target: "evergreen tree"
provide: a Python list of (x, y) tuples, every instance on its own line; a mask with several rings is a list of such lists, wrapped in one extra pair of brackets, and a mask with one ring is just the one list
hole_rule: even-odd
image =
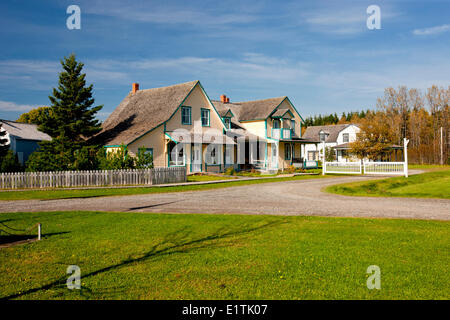
[(8, 140), (6, 137), (7, 133), (6, 131), (2, 129), (2, 123), (0, 123), (0, 160), (5, 156), (9, 149), (9, 145), (7, 145)]
[(27, 163), (28, 169), (34, 171), (94, 169), (95, 163), (87, 158), (85, 162), (81, 156), (93, 153), (84, 148), (90, 148), (86, 139), (101, 131), (101, 125), (95, 117), (97, 112), (104, 106), (94, 106), (94, 99), (92, 95), (93, 84), (86, 86), (86, 74), (82, 73), (83, 63), (77, 62), (73, 54), (61, 61), (63, 70), (59, 75), (59, 87), (53, 89), (53, 95), (49, 97), (51, 104), (50, 108), (39, 114), (41, 123), (38, 129), (52, 136), (52, 141), (41, 141), (40, 149), (32, 154)]
[(84, 141), (86, 137), (90, 137), (101, 130), (101, 126), (98, 120), (95, 119), (96, 113), (104, 106), (97, 106), (93, 107), (94, 101), (92, 94), (93, 84), (86, 87), (85, 74), (81, 73), (84, 64), (76, 61), (75, 55), (72, 55), (60, 62), (64, 71), (59, 74), (59, 83), (58, 88), (53, 88), (53, 95), (48, 97), (52, 103), (51, 110), (48, 116), (44, 118), (40, 130), (50, 135), (52, 138), (57, 137), (64, 136), (71, 141), (79, 143)]

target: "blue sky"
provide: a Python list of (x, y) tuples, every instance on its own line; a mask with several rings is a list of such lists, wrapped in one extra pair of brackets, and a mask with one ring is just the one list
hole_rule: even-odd
[[(108, 1), (88, 0), (84, 1), (6, 0), (0, 3), (0, 118), (13, 120), (33, 107), (49, 104), (48, 96), (57, 82), (61, 58), (74, 52), (85, 65), (88, 82), (93, 83), (96, 103), (105, 105), (98, 118), (104, 120), (130, 91), (132, 82), (139, 82), (142, 89), (168, 85), (200, 79), (211, 99), (218, 99), (221, 94), (227, 94), (232, 102), (281, 96), (287, 95), (303, 116), (372, 108), (385, 87), (404, 85), (424, 90), (433, 84), (450, 86), (450, 1), (344, 1), (210, 1), (206, 0), (176, 1)], [(66, 26), (67, 6), (75, 4), (81, 8), (81, 30), (68, 30)], [(368, 30), (366, 26), (367, 7), (374, 4), (381, 8), (381, 30)]]

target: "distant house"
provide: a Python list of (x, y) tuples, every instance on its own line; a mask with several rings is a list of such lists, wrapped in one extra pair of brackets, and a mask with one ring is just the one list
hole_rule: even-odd
[(31, 153), (37, 150), (39, 147), (38, 143), (41, 141), (50, 141), (51, 137), (45, 133), (38, 130), (37, 125), (17, 122), (6, 120), (0, 120), (1, 125), (1, 130), (7, 132), (7, 135), (4, 137), (8, 140), (7, 144), (9, 144), (12, 151), (17, 155), (19, 160), (21, 164), (24, 164), (28, 159)]
[(308, 160), (323, 160), (323, 142), (325, 142), (325, 148), (330, 147), (335, 154), (336, 160), (339, 161), (345, 161), (351, 156), (348, 152), (350, 149), (350, 144), (356, 140), (356, 136), (360, 129), (356, 124), (343, 124), (339, 125), (311, 126), (306, 129), (306, 130), (302, 138), (321, 141), (321, 143), (317, 145), (310, 145), (306, 146), (306, 155)]
[[(102, 125), (103, 129), (94, 139), (103, 144), (107, 152), (114, 152), (121, 145), (127, 145), (130, 154), (137, 154), (139, 148), (144, 147), (153, 157), (155, 167), (186, 166), (188, 173), (201, 172), (221, 172), (231, 165), (240, 170), (254, 168), (264, 171), (283, 169), (289, 166), (303, 163), (305, 145), (318, 143), (317, 139), (309, 140), (301, 137), (301, 128), (303, 119), (287, 96), (260, 100), (231, 103), (228, 97), (222, 95), (219, 100), (210, 100), (199, 80), (166, 87), (140, 90), (138, 84), (133, 84), (131, 91)], [(181, 129), (188, 133), (187, 138), (176, 134)], [(209, 135), (213, 130), (217, 133), (213, 138)], [(178, 145), (183, 145), (183, 149), (173, 149)], [(200, 144), (194, 141), (201, 137)], [(216, 148), (208, 148), (213, 144)], [(253, 145), (255, 139), (259, 142)], [(237, 147), (245, 144), (244, 148)]]

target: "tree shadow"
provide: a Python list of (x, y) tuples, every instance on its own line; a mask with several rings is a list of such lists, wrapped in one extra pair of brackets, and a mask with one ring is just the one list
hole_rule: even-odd
[(107, 129), (105, 129), (100, 132), (91, 138), (87, 141), (91, 144), (98, 144), (103, 145), (107, 144), (107, 142), (112, 140), (124, 131), (125, 131), (133, 125), (133, 122), (136, 117), (134, 114)]
[[(192, 233), (187, 226), (174, 232), (166, 234), (161, 241), (150, 247), (148, 251), (135, 259), (130, 256), (119, 263), (108, 266), (82, 275), (82, 279), (84, 279), (127, 266), (131, 264), (138, 263), (174, 254), (183, 253), (205, 249), (213, 248), (222, 245), (218, 240), (222, 240), (236, 236), (243, 236), (264, 229), (278, 226), (288, 222), (284, 219), (275, 219), (259, 225), (253, 225), (245, 224), (231, 230), (229, 226), (220, 228), (211, 234), (192, 239), (191, 238)], [(66, 286), (67, 277), (62, 277), (57, 280), (42, 286), (0, 298), (0, 300), (13, 299), (43, 290), (62, 288)], [(90, 291), (92, 295), (94, 293), (89, 289)]]
[(165, 205), (180, 202), (184, 200), (176, 200), (178, 201), (174, 201), (162, 203), (154, 204), (146, 206), (134, 207), (128, 209), (127, 211), (131, 211), (143, 209), (152, 208)]
[[(35, 240), (37, 239), (37, 235), (28, 234), (7, 234), (5, 235), (0, 235), (0, 244), (2, 248), (7, 247), (13, 246), (17, 244), (26, 243), (24, 242)], [(56, 235), (66, 234), (71, 232), (58, 232), (56, 233), (46, 233), (42, 235), (43, 239)]]

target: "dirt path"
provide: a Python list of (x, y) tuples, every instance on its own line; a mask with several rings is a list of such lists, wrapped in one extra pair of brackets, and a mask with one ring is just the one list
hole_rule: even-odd
[(404, 218), (450, 220), (450, 200), (440, 199), (352, 197), (324, 193), (320, 190), (328, 185), (369, 179), (365, 177), (343, 177), (338, 179), (331, 178), (270, 183), (201, 191), (172, 193), (75, 199), (45, 200), (0, 201), (0, 212), (56, 211), (69, 210), (85, 210), (139, 212), (199, 213), (258, 214), (287, 215), (308, 215), (331, 216)]

